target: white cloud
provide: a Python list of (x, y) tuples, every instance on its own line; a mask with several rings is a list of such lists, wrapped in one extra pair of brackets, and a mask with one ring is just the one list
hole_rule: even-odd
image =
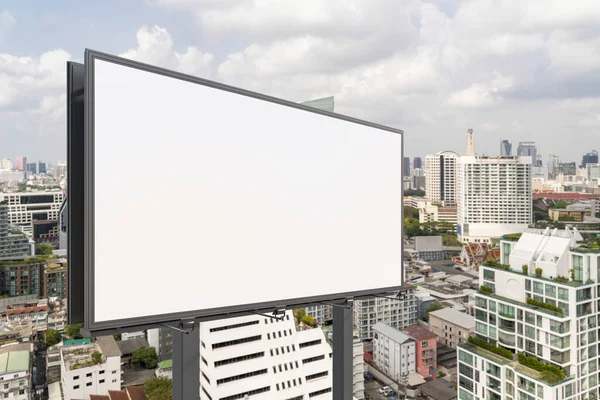
[(450, 105), (460, 108), (484, 108), (492, 106), (503, 100), (502, 94), (512, 88), (515, 83), (515, 78), (511, 76), (503, 76), (499, 73), (495, 71), (495, 76), (488, 84), (476, 83), (472, 84), (468, 88), (452, 93), (448, 101)]
[(137, 48), (128, 50), (120, 55), (127, 58), (146, 63), (151, 64), (189, 74), (206, 78), (210, 76), (210, 69), (213, 56), (212, 54), (202, 52), (197, 48), (192, 46), (188, 47), (184, 53), (180, 53), (174, 50), (172, 37), (166, 29), (155, 25), (151, 27), (144, 26), (138, 30), (136, 37), (137, 39)]
[(13, 15), (6, 10), (4, 10), (0, 15), (0, 42), (9, 34), (9, 32), (13, 29), (17, 22)]

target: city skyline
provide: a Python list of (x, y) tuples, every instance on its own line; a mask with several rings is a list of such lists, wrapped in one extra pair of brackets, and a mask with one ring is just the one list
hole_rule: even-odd
[[(295, 101), (335, 95), (337, 112), (405, 130), (407, 155), (420, 155), (448, 149), (462, 153), (464, 132), (468, 128), (475, 129), (477, 154), (497, 154), (499, 139), (537, 142), (542, 154), (558, 153), (563, 159), (577, 161), (588, 149), (569, 148), (574, 136), (584, 144), (595, 138), (599, 128), (600, 58), (590, 57), (600, 46), (594, 27), (600, 15), (600, 4), (591, 1), (571, 10), (547, 6), (545, 2), (506, 5), (501, 3), (447, 1), (409, 1), (399, 5), (386, 2), (308, 2), (287, 4), (286, 8), (256, 2), (204, 2), (158, 0), (150, 2), (106, 3), (72, 7), (61, 1), (41, 5), (34, 10), (20, 2), (8, 1), (0, 11), (0, 80), (6, 89), (0, 99), (0, 120), (6, 140), (5, 155), (12, 158), (23, 154), (32, 159), (64, 159), (66, 154), (65, 101), (65, 61), (82, 61), (84, 48), (92, 48)], [(429, 149), (434, 139), (439, 149)]]

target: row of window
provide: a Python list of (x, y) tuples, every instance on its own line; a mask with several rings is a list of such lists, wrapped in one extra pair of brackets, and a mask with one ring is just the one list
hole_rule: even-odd
[[(285, 330), (272, 333), (272, 339), (276, 339), (277, 337), (282, 338), (282, 331), (284, 337), (287, 337), (289, 331), (289, 336), (292, 336), (292, 330), (290, 329)], [(267, 336), (268, 340), (271, 340), (271, 333), (267, 333)]]
[[(297, 386), (297, 381), (298, 383), (298, 385), (302, 385), (302, 381), (301, 378), (289, 380), (287, 382), (287, 387), (288, 389), (292, 387), (292, 382), (294, 387)], [(276, 385), (276, 390), (278, 391), (287, 389), (286, 388), (286, 383), (285, 381), (280, 384), (278, 382)]]
[[(78, 375), (74, 376), (73, 375), (73, 380), (79, 380), (80, 378), (80, 376)], [(105, 374), (105, 370), (102, 370), (98, 371), (98, 374), (101, 375)], [(87, 373), (86, 376), (87, 378), (92, 377), (93, 373), (89, 372), (91, 373)], [(112, 374), (116, 374), (117, 372), (118, 371), (114, 370), (113, 369)], [(15, 375), (15, 379), (17, 376), (18, 375)]]
[[(98, 383), (100, 384), (104, 384), (105, 383), (105, 379), (100, 379)], [(76, 390), (80, 388), (80, 385), (74, 385), (73, 388), (73, 390)], [(88, 387), (92, 386), (93, 382), (87, 382), (86, 385), (86, 387)], [(112, 383), (116, 383), (117, 381), (115, 378), (113, 381), (112, 379)]]
[[(281, 346), (280, 348), (270, 349), (270, 352), (271, 356), (278, 355), (276, 356), (280, 355), (280, 350), (281, 348), (281, 353), (282, 355), (286, 353), (285, 350), (287, 347), (287, 353), (291, 353), (289, 344), (288, 346)], [(295, 345), (293, 343), (291, 346), (292, 351), (296, 351)], [(275, 354), (274, 352), (275, 349)]]
[(212, 347), (213, 351), (215, 349), (222, 348), (235, 345), (261, 340), (262, 336), (263, 335), (254, 335), (256, 336), (252, 336), (223, 342), (213, 344)]
[(265, 374), (267, 373), (267, 369), (260, 369), (262, 370), (258, 370), (246, 373), (217, 380), (217, 386), (227, 383), (239, 380), (245, 379), (251, 377), (260, 375)]
[[(236, 357), (217, 361), (214, 364), (215, 367), (219, 367), (225, 365), (231, 364), (243, 361), (259, 358), (264, 356), (264, 352), (258, 352), (256, 353), (250, 354)], [(208, 364), (204, 358), (205, 357), (202, 357), (202, 361), (208, 366)]]
[(212, 328), (211, 327), (210, 332), (214, 332), (239, 328), (254, 325), (259, 324), (259, 320), (253, 320), (255, 321), (251, 321), (232, 325), (229, 325)]
[(311, 346), (318, 345), (322, 343), (322, 340), (320, 339), (311, 341), (307, 342), (304, 342), (299, 344), (299, 348), (303, 348)]
[(265, 324), (274, 323), (284, 320), (285, 320), (289, 321), (290, 319), (289, 315), (287, 313), (283, 318), (279, 319), (280, 318), (265, 318)]
[(233, 395), (221, 398), (220, 400), (232, 400), (243, 399), (247, 394), (250, 398), (253, 394), (254, 395), (270, 391), (270, 386), (269, 386), (261, 388), (257, 389), (256, 389), (246, 392), (240, 393)]
[[(292, 370), (294, 369), (294, 363), (296, 368), (299, 368), (298, 360), (294, 362), (288, 362), (290, 363), (280, 364), (278, 365), (279, 371), (280, 372), (288, 371), (288, 366), (289, 364), (289, 369)], [(277, 367), (275, 366), (273, 366), (273, 372), (276, 373), (277, 373)], [(283, 365), (283, 369), (282, 366), (282, 364)]]

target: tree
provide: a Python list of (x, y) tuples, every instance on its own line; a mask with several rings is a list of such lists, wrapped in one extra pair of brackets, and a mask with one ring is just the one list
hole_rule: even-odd
[(294, 311), (294, 316), (296, 320), (296, 323), (299, 324), (306, 315), (306, 311), (304, 308), (300, 308), (295, 310)]
[(117, 334), (113, 335), (113, 336), (115, 340), (116, 341), (118, 342), (122, 340), (122, 335), (120, 334)]
[(60, 333), (57, 330), (50, 328), (46, 330), (45, 336), (45, 340), (46, 344), (48, 347), (53, 346), (57, 344), (61, 341), (62, 338)]
[(316, 327), (317, 326), (317, 322), (316, 321), (312, 316), (308, 315), (307, 315), (302, 318), (301, 322), (307, 325), (312, 327)]
[(425, 191), (418, 189), (409, 189), (404, 191), (404, 196), (411, 196), (424, 197), (425, 195)]
[(429, 316), (429, 312), (430, 313), (441, 309), (445, 307), (439, 302), (437, 301), (434, 301), (430, 306), (425, 309), (425, 320), (428, 321)]
[(52, 250), (53, 252), (54, 248), (52, 245), (45, 243), (40, 243), (42, 244), (37, 244), (35, 247), (36, 255), (40, 255), (45, 256), (52, 255)]
[(154, 378), (144, 383), (144, 389), (147, 396), (149, 400), (172, 400), (172, 383), (171, 379), (165, 378)]
[(419, 209), (412, 207), (405, 206), (404, 209), (404, 216), (407, 217), (415, 219), (418, 219), (419, 217)]
[(155, 349), (152, 347), (142, 347), (137, 349), (133, 353), (133, 361), (142, 365), (147, 369), (151, 369), (156, 368), (158, 362), (158, 358)]
[(550, 208), (555, 209), (566, 209), (569, 204), (570, 203), (565, 200), (559, 200)]
[(101, 353), (98, 351), (94, 351), (92, 354), (92, 360), (94, 364), (95, 365), (100, 364), (102, 361), (102, 353)]
[(83, 324), (75, 324), (73, 325), (67, 325), (65, 329), (65, 332), (68, 337), (72, 339), (77, 339), (82, 338), (82, 336), (80, 332), (81, 328), (83, 328)]

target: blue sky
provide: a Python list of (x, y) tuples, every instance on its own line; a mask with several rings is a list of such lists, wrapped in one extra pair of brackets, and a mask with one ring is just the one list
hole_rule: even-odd
[(299, 101), (335, 95), (336, 111), (402, 129), (406, 132), (406, 154), (414, 157), (449, 149), (464, 153), (466, 129), (474, 128), (477, 153), (497, 154), (500, 139), (537, 141), (541, 154), (557, 153), (564, 160), (580, 160), (582, 154), (596, 148), (600, 132), (600, 1), (582, 0), (573, 4), (558, 0), (529, 0), (525, 3), (506, 0), (407, 0), (400, 2), (384, 0), (292, 0), (284, 2), (273, 0), (22, 1), (6, 0), (0, 3), (0, 121), (3, 158), (20, 155), (52, 162), (65, 158), (65, 61), (81, 59), (85, 48), (95, 49), (292, 100)]

